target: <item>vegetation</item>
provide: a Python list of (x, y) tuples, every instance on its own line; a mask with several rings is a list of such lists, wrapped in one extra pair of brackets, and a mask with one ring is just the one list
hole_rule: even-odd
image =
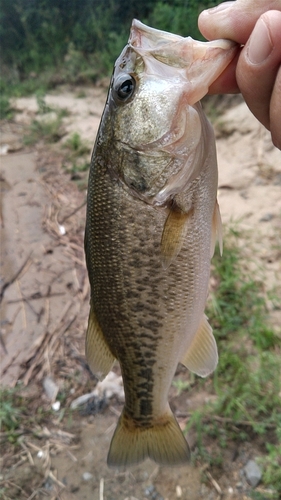
[[(260, 461), (264, 471), (263, 480), (265, 484), (274, 488), (277, 496), (281, 493), (280, 471), (281, 467), (280, 449), (281, 445), (281, 416), (280, 397), (281, 389), (280, 366), (281, 338), (269, 325), (265, 294), (261, 280), (255, 279), (244, 270), (243, 252), (238, 245), (239, 231), (231, 229), (227, 235), (223, 257), (215, 256), (213, 262), (213, 274), (216, 284), (207, 313), (214, 330), (218, 345), (220, 360), (211, 385), (209, 380), (203, 381), (197, 378), (197, 387), (203, 385), (205, 389), (216, 395), (215, 402), (194, 414), (187, 427), (196, 427), (199, 445), (198, 453), (203, 459), (213, 465), (220, 465), (223, 459), (223, 451), (229, 441), (249, 441), (253, 437), (255, 442), (262, 435), (265, 455)], [(219, 452), (209, 455), (205, 444), (210, 438), (214, 438), (219, 445)], [(276, 307), (281, 307), (281, 303), (276, 299)]]
[[(0, 387), (0, 428), (1, 444), (7, 442), (15, 446), (19, 444), (22, 435), (32, 432), (36, 435), (39, 426), (45, 424), (48, 420), (51, 414), (50, 408), (46, 409), (38, 405), (38, 397), (34, 400), (26, 395), (25, 389), (20, 384), (14, 388), (10, 388)], [(30, 406), (32, 405), (34, 411), (30, 412)]]
[[(71, 174), (71, 180), (76, 181), (78, 188), (82, 190), (87, 188), (89, 161), (90, 148), (88, 144), (82, 139), (79, 133), (74, 132), (64, 144), (65, 154), (63, 166), (67, 172)], [(85, 176), (80, 174), (85, 173)]]
[[(197, 27), (198, 14), (203, 8), (219, 3), (209, 0), (191, 0), (187, 1), (177, 0), (146, 0), (142, 2), (135, 0), (125, 3), (119, 0), (41, 0), (0, 0), (0, 36), (2, 79), (1, 94), (17, 95), (35, 91), (38, 86), (44, 90), (61, 82), (74, 83), (90, 82), (111, 73), (114, 61), (127, 41), (131, 21), (135, 17), (157, 28), (171, 31), (185, 36), (190, 35), (196, 38), (202, 38)], [(2, 102), (2, 115), (8, 112), (8, 100)]]
[(16, 393), (15, 390), (1, 389), (0, 392), (0, 428), (1, 432), (7, 432), (9, 441), (13, 441), (14, 433), (18, 428), (20, 424), (21, 416), (21, 412), (19, 408), (21, 407), (21, 403), (18, 397), (16, 402), (15, 397)]
[(41, 140), (44, 140), (49, 143), (54, 143), (59, 141), (64, 134), (62, 120), (68, 113), (67, 109), (59, 108), (55, 109), (46, 104), (44, 96), (41, 92), (37, 92), (36, 96), (38, 109), (38, 113), (37, 118), (32, 121), (26, 134), (23, 139), (24, 145), (32, 145)]

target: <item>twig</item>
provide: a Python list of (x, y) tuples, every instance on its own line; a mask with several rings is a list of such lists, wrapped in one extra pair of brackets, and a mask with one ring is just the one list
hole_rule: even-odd
[(27, 500), (32, 500), (37, 494), (40, 490), (41, 489), (33, 491), (33, 493), (29, 496)]
[(100, 481), (99, 496), (99, 500), (104, 500), (104, 478), (101, 478)]
[(30, 261), (30, 259), (31, 253), (30, 253), (19, 269), (11, 279), (3, 284), (0, 293), (0, 303), (2, 302), (6, 289), (11, 285), (17, 280), (29, 261)]
[(21, 298), (21, 300), (20, 298), (22, 310), (23, 324), (23, 330), (26, 330), (27, 328), (27, 323), (26, 312), (23, 300), (22, 292), (21, 291), (20, 284), (18, 280), (16, 280), (16, 284), (18, 289), (18, 292)]
[(206, 471), (206, 475), (215, 489), (219, 495), (220, 496), (222, 495), (222, 491), (219, 485), (215, 480), (210, 473), (211, 472)]
[[(259, 425), (259, 422), (247, 420), (243, 420), (235, 421), (232, 418), (228, 417), (222, 417), (215, 415), (211, 416), (207, 417), (207, 416), (203, 417), (202, 421), (205, 422), (209, 422), (214, 421), (223, 423), (227, 423), (231, 424), (235, 426), (248, 426), (252, 427), (255, 425)], [(176, 416), (179, 418), (189, 418), (193, 415), (190, 413), (176, 412)], [(264, 426), (269, 429), (274, 429), (276, 428), (276, 424), (267, 423), (263, 423)]]
[(26, 495), (26, 497), (28, 496), (26, 492), (25, 492), (23, 488), (20, 487), (20, 486), (13, 482), (9, 480), (7, 480), (3, 481), (4, 485), (5, 483), (16, 488), (22, 492), (20, 493), (24, 493), (22, 494)]
[(77, 207), (69, 214), (62, 219), (60, 223), (62, 225), (65, 221), (76, 213), (82, 208), (86, 205), (87, 201), (85, 200), (81, 205)]
[(0, 332), (0, 343), (3, 349), (5, 354), (6, 354), (7, 356), (8, 352), (6, 348), (6, 346), (3, 339), (2, 332)]
[(56, 478), (52, 472), (53, 471), (49, 471), (49, 472), (48, 476), (59, 486), (62, 488), (65, 488), (65, 485)]
[(121, 413), (121, 412), (117, 410), (114, 406), (110, 406), (109, 409), (112, 413), (118, 417), (120, 417)]
[(23, 442), (21, 441), (20, 440), (20, 444), (23, 449), (26, 453), (29, 461), (32, 466), (34, 466), (34, 462), (32, 456), (30, 452)]
[(20, 302), (22, 301), (27, 302), (35, 300), (39, 300), (44, 298), (48, 298), (56, 296), (61, 296), (66, 294), (63, 292), (57, 292), (45, 294), (40, 294), (40, 291), (39, 293), (33, 294), (28, 297), (24, 297), (21, 299), (16, 299), (7, 301), (7, 304), (11, 304)]
[(70, 451), (68, 448), (66, 451), (67, 453), (70, 457), (73, 462), (77, 462), (78, 460)]
[[(29, 381), (32, 374), (42, 360), (46, 356), (47, 346), (49, 349), (52, 347), (55, 340), (54, 338), (56, 334), (61, 333), (63, 334), (71, 325), (75, 321), (77, 314), (68, 322), (66, 324), (63, 322), (70, 308), (74, 304), (71, 299), (64, 307), (60, 316), (54, 328), (50, 331), (46, 331), (43, 337), (44, 338), (40, 337), (40, 345), (36, 346), (37, 348), (35, 352), (31, 358), (30, 357), (31, 364), (25, 374), (23, 381), (24, 385), (27, 385)], [(44, 372), (44, 366), (41, 371)]]
[(27, 445), (33, 449), (34, 450), (38, 452), (41, 451), (41, 448), (33, 444), (32, 442), (26, 441), (26, 445)]

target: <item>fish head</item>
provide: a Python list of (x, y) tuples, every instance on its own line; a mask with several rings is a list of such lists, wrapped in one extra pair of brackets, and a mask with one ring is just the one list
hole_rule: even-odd
[(162, 205), (199, 174), (207, 154), (207, 123), (198, 101), (208, 92), (208, 88), (230, 62), (236, 53), (236, 47), (234, 43), (224, 40), (213, 42), (197, 42), (190, 37), (186, 38), (154, 29), (134, 20), (131, 29), (129, 41), (116, 62), (112, 79), (108, 100), (108, 110), (110, 118), (111, 135), (114, 153), (112, 155), (113, 169), (118, 170), (118, 177), (135, 193), (149, 203), (156, 205)]

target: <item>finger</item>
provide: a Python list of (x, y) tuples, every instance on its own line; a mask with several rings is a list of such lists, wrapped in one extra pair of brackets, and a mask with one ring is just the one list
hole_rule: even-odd
[(210, 87), (208, 93), (211, 94), (237, 93), (240, 92), (237, 82), (236, 77), (236, 68), (237, 62), (240, 54), (240, 50), (235, 57), (223, 72), (217, 79)]
[[(243, 49), (237, 64), (236, 75), (238, 85), (248, 106), (257, 119), (269, 129), (271, 124), (272, 116), (276, 117), (276, 111), (272, 110), (273, 103), (280, 111), (280, 102), (281, 98), (280, 89), (280, 78), (279, 74), (281, 62), (281, 11), (269, 11), (262, 15), (257, 22), (255, 27), (249, 40)], [(280, 114), (279, 116), (279, 129), (280, 127)], [(278, 75), (277, 81), (275, 81)]]
[(270, 127), (272, 139), (274, 145), (281, 150), (281, 67), (279, 67), (272, 94), (270, 106)]
[(281, 10), (281, 0), (269, 0), (265, 2), (265, 0), (235, 0), (237, 1), (224, 2), (213, 8), (203, 11), (200, 15), (198, 21), (199, 28), (204, 37), (210, 40), (221, 38), (227, 38), (235, 41), (241, 44), (245, 44), (249, 37), (259, 17), (265, 12), (269, 10)]

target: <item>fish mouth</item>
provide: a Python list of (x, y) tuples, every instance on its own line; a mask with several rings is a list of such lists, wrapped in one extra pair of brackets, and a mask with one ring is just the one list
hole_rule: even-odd
[(196, 41), (189, 37), (184, 37), (149, 27), (139, 21), (134, 19), (132, 23), (128, 46), (139, 55), (143, 58), (147, 60), (147, 70), (152, 60), (156, 60), (164, 65), (165, 69), (181, 71), (183, 75), (187, 75), (190, 88), (189, 93), (189, 104), (192, 105), (202, 99), (207, 93), (209, 87), (218, 77), (234, 58), (238, 51), (240, 46), (231, 40), (221, 39), (205, 42)]

